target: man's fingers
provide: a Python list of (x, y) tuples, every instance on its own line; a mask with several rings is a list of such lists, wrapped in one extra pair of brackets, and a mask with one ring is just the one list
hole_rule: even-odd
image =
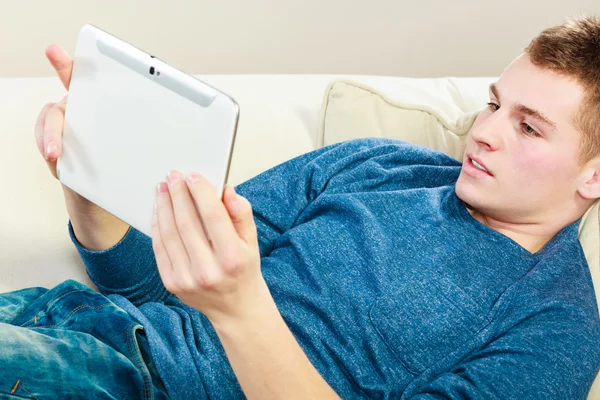
[(192, 278), (190, 274), (190, 260), (178, 230), (173, 213), (173, 208), (167, 184), (162, 181), (157, 187), (157, 210), (158, 228), (161, 236), (161, 240), (165, 248), (174, 271), (175, 279), (185, 282), (191, 282)]
[(65, 106), (63, 102), (61, 102), (56, 104), (48, 110), (45, 119), (43, 131), (43, 153), (47, 161), (53, 161), (57, 159), (62, 152), (62, 135), (63, 131)]
[(54, 68), (59, 78), (67, 90), (69, 89), (73, 65), (73, 60), (65, 50), (61, 47), (55, 44), (48, 46), (45, 53), (47, 58), (51, 64)]
[(190, 257), (194, 259), (206, 259), (210, 254), (211, 249), (194, 202), (189, 191), (182, 174), (177, 171), (170, 171), (168, 178), (169, 190), (173, 206), (175, 221), (183, 242)]
[(45, 157), (44, 140), (44, 130), (46, 117), (49, 111), (57, 103), (47, 103), (42, 109), (37, 117), (34, 130), (36, 143), (39, 151), (42, 156)]
[(185, 179), (193, 199), (196, 204), (205, 228), (208, 239), (212, 242), (217, 258), (227, 258), (236, 256), (233, 253), (239, 245), (239, 237), (232, 223), (228, 213), (221, 200), (210, 183), (202, 176), (196, 173), (192, 173)]

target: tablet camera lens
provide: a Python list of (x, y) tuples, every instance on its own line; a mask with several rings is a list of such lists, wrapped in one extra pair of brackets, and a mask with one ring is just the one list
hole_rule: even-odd
[(149, 71), (151, 75), (154, 75), (155, 69), (153, 66), (151, 66)]

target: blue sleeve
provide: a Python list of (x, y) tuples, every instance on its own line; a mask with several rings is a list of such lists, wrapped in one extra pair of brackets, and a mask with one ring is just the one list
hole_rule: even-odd
[(522, 317), (520, 322), (514, 327), (498, 336), (495, 340), (465, 359), (452, 369), (411, 390), (413, 394), (402, 398), (414, 400), (452, 399), (520, 399), (524, 400), (551, 399), (559, 400), (586, 399), (600, 364), (597, 317), (585, 316), (574, 307), (569, 310), (559, 304), (541, 311), (536, 315)]
[(103, 295), (117, 294), (123, 296), (137, 306), (149, 302), (164, 302), (170, 295), (162, 283), (154, 256), (151, 238), (131, 227), (121, 241), (111, 248), (103, 251), (92, 251), (83, 247), (76, 238), (70, 223), (69, 224), (69, 233), (92, 281)]

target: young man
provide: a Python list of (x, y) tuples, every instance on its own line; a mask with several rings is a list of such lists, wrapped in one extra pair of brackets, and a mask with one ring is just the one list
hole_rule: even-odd
[[(104, 296), (70, 280), (51, 290), (33, 288), (7, 294), (0, 298), (3, 314), (1, 359), (4, 391), (21, 396), (106, 398), (233, 398), (284, 399), (373, 398), (584, 399), (600, 366), (600, 322), (590, 274), (577, 235), (578, 220), (600, 195), (600, 18), (587, 17), (542, 32), (490, 88), (490, 102), (472, 127), (462, 164), (434, 151), (390, 140), (364, 139), (329, 146), (291, 160), (237, 187), (226, 189), (222, 202), (200, 174), (183, 175), (173, 170), (158, 187), (152, 241), (65, 188), (73, 238), (90, 276)], [(38, 146), (55, 175), (55, 161), (60, 154), (64, 104), (45, 106), (36, 125)], [(54, 45), (46, 53), (68, 89), (72, 60)]]

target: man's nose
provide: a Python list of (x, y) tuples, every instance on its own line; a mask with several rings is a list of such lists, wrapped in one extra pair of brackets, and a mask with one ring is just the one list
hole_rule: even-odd
[(504, 132), (508, 129), (510, 129), (510, 125), (506, 118), (501, 115), (501, 111), (498, 110), (473, 127), (471, 131), (471, 137), (475, 142), (486, 150), (491, 151), (495, 151), (501, 148), (503, 140), (502, 132)]

